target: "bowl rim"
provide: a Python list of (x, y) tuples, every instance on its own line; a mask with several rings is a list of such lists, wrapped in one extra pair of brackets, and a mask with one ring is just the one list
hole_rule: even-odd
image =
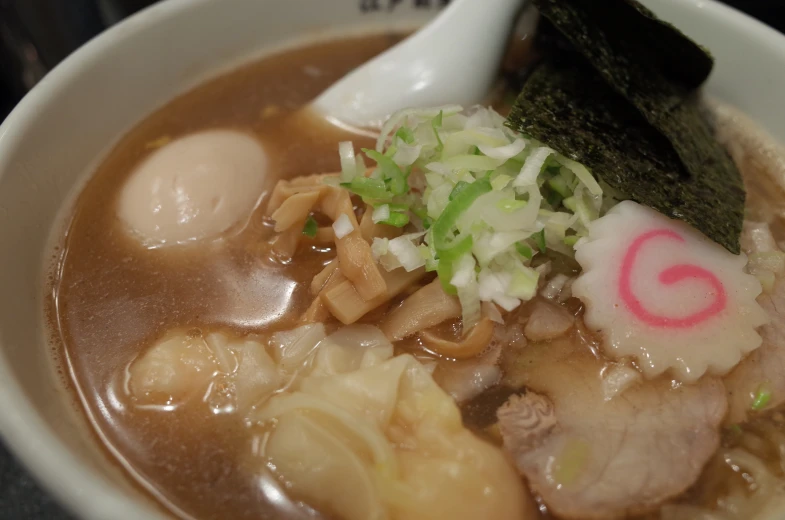
[[(122, 519), (167, 519), (162, 509), (132, 498), (85, 466), (54, 434), (51, 428), (31, 404), (2, 352), (2, 335), (0, 330), (0, 436), (13, 454), (60, 504), (79, 517), (89, 520)], [(102, 58), (107, 49), (134, 35), (149, 25), (164, 23), (177, 17), (185, 11), (207, 3), (212, 0), (166, 0), (146, 8), (104, 31), (71, 54), (44, 77), (17, 105), (0, 126), (0, 179), (7, 172), (9, 154), (26, 137), (27, 129), (40, 117), (39, 108), (46, 100), (56, 96), (71, 81)], [(785, 36), (774, 29), (729, 6), (713, 0), (648, 0), (648, 6), (654, 2), (676, 4), (682, 9), (703, 12), (705, 16), (711, 15), (712, 23), (720, 25), (734, 25), (754, 39), (756, 45), (775, 46), (785, 57)]]

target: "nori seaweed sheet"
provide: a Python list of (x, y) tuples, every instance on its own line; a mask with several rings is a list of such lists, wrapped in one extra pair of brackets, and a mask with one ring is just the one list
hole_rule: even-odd
[[(701, 113), (695, 90), (708, 76), (713, 65), (712, 57), (702, 48), (633, 0), (533, 0), (543, 16), (538, 29), (536, 44), (546, 61), (529, 77), (508, 120), (510, 126), (544, 142), (560, 152), (583, 162), (610, 185), (638, 202), (651, 206), (665, 214), (688, 222), (732, 252), (738, 253), (745, 195), (740, 174), (726, 152), (715, 139), (711, 127)], [(528, 83), (536, 78), (537, 89)]]
[(610, 88), (597, 73), (582, 61), (562, 55), (539, 64), (531, 73), (510, 115), (516, 129), (545, 143), (564, 155), (582, 163), (591, 169), (594, 174), (631, 199), (650, 206), (664, 214), (687, 222), (735, 254), (739, 252), (739, 238), (743, 216), (744, 192), (741, 184), (716, 178), (727, 174), (719, 169), (707, 168), (698, 176), (686, 175), (683, 164), (668, 140), (645, 120), (636, 109)]

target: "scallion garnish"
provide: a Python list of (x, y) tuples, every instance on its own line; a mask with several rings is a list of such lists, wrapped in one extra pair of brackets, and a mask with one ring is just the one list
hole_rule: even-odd
[(450, 193), (448, 199), (451, 201), (467, 187), (471, 184), (465, 181), (459, 181), (454, 187)]
[(545, 253), (546, 249), (545, 230), (543, 229), (531, 235), (530, 238), (534, 240), (540, 252)]
[(757, 391), (755, 395), (751, 406), (752, 410), (757, 411), (763, 410), (767, 406), (771, 400), (772, 396), (768, 383), (764, 383), (759, 386)]
[(516, 251), (522, 256), (528, 260), (532, 260), (534, 253), (531, 247), (526, 244), (522, 242), (516, 242), (515, 247)]
[(410, 128), (403, 126), (396, 131), (395, 136), (405, 143), (408, 144), (413, 144), (415, 140), (414, 134)]
[[(538, 286), (539, 272), (530, 266), (533, 256), (550, 248), (569, 255), (575, 242), (588, 233), (588, 224), (614, 203), (604, 198), (596, 180), (587, 169), (550, 148), (506, 127), (504, 118), (491, 109), (478, 107), (462, 113), (458, 106), (421, 109), (408, 109), (393, 115), (383, 128), (375, 149), (362, 151), (378, 164), (369, 177), (364, 175), (365, 168), (356, 156), (355, 176), (347, 180), (344, 173), (341, 186), (362, 197), (373, 209), (372, 222), (405, 228), (401, 247), (376, 248), (375, 259), (391, 254), (397, 261), (385, 265), (424, 265), (427, 271), (436, 271), (446, 291), (458, 295), (463, 311), (464, 326), (470, 327), (478, 319), (480, 302), (491, 302), (508, 311), (534, 296)], [(342, 170), (352, 172), (350, 148), (344, 145)]]
[(472, 204), (478, 197), (493, 190), (489, 182), (484, 178), (469, 184), (450, 200), (439, 217), (434, 223), (432, 234), (436, 250), (440, 260), (446, 260), (451, 261), (471, 250), (473, 242), (472, 234), (465, 234), (455, 238), (453, 231), (458, 219)]
[(408, 186), (405, 173), (401, 169), (391, 158), (374, 150), (364, 148), (363, 151), (370, 159), (376, 161), (381, 173), (381, 177), (384, 183), (393, 195), (404, 195), (408, 190)]
[(302, 234), (308, 237), (313, 238), (315, 237), (318, 231), (318, 225), (312, 216), (309, 216), (306, 221), (302, 230)]
[(361, 197), (364, 202), (387, 201), (393, 199), (393, 194), (387, 188), (383, 180), (360, 176), (357, 176), (349, 182), (341, 183), (341, 186)]
[(439, 134), (439, 130), (443, 124), (443, 111), (440, 111), (438, 115), (432, 119), (431, 125), (438, 144), (436, 148), (437, 151), (443, 151), (444, 145)]

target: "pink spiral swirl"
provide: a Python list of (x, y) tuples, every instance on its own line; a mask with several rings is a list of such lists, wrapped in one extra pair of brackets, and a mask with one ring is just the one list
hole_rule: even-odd
[(715, 274), (702, 267), (692, 264), (677, 264), (667, 268), (659, 273), (659, 281), (664, 285), (672, 285), (687, 279), (703, 280), (711, 287), (707, 294), (713, 296), (712, 302), (704, 308), (696, 312), (683, 317), (669, 317), (653, 313), (646, 309), (633, 292), (631, 285), (632, 270), (637, 260), (638, 253), (647, 241), (660, 237), (664, 237), (681, 242), (685, 242), (684, 238), (674, 231), (666, 229), (656, 229), (639, 235), (631, 244), (627, 250), (622, 261), (619, 285), (619, 295), (629, 311), (638, 319), (651, 326), (663, 328), (686, 328), (694, 326), (714, 316), (723, 311), (727, 303), (727, 296), (722, 283)]

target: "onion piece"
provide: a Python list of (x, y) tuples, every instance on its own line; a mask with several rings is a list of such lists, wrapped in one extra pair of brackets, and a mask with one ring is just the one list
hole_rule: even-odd
[(339, 143), (339, 151), (341, 170), (341, 182), (348, 182), (358, 175), (357, 167), (358, 165), (355, 155), (353, 144), (351, 141), (344, 141)]
[(402, 167), (411, 166), (419, 157), (422, 150), (422, 145), (409, 145), (405, 143), (397, 143), (397, 150), (393, 158), (395, 163)]
[(446, 116), (457, 114), (464, 109), (459, 105), (445, 105), (440, 107), (428, 108), (410, 108), (401, 110), (392, 114), (381, 128), (380, 133), (376, 143), (376, 151), (383, 152), (388, 139), (392, 134), (393, 130), (403, 122), (406, 118), (411, 116), (423, 120), (427, 120), (436, 117), (441, 113)]
[(387, 243), (388, 252), (393, 255), (407, 272), (413, 271), (425, 265), (425, 261), (418, 248), (411, 240), (421, 237), (422, 233), (413, 234), (404, 235), (391, 240)]
[(504, 146), (494, 147), (483, 144), (478, 145), (479, 151), (489, 157), (499, 160), (506, 161), (518, 155), (524, 150), (526, 143), (523, 139), (518, 138), (511, 143)]
[(482, 315), (488, 318), (492, 321), (503, 325), (504, 321), (503, 317), (501, 313), (496, 305), (490, 302), (482, 302), (481, 309), (482, 307)]
[(333, 228), (337, 239), (341, 239), (350, 234), (355, 229), (353, 225), (346, 214), (341, 214), (337, 220), (333, 224)]
[(389, 219), (390, 215), (390, 208), (389, 204), (382, 204), (375, 208), (372, 213), (372, 220), (375, 224), (385, 220)]
[(457, 288), (462, 288), (467, 286), (470, 282), (474, 280), (476, 276), (475, 269), (476, 263), (472, 255), (467, 253), (462, 256), (457, 262), (455, 267), (455, 271), (450, 283)]
[(569, 279), (567, 275), (559, 273), (552, 277), (548, 282), (544, 288), (540, 290), (540, 295), (549, 300), (558, 300), (562, 290)]
[(602, 188), (585, 166), (573, 160), (561, 155), (556, 155), (556, 160), (575, 174), (582, 184), (586, 186), (586, 187), (593, 196), (602, 196), (603, 192)]
[(513, 187), (523, 187), (535, 185), (538, 177), (547, 159), (554, 151), (547, 147), (543, 146), (533, 151), (527, 158), (519, 173), (513, 182)]

